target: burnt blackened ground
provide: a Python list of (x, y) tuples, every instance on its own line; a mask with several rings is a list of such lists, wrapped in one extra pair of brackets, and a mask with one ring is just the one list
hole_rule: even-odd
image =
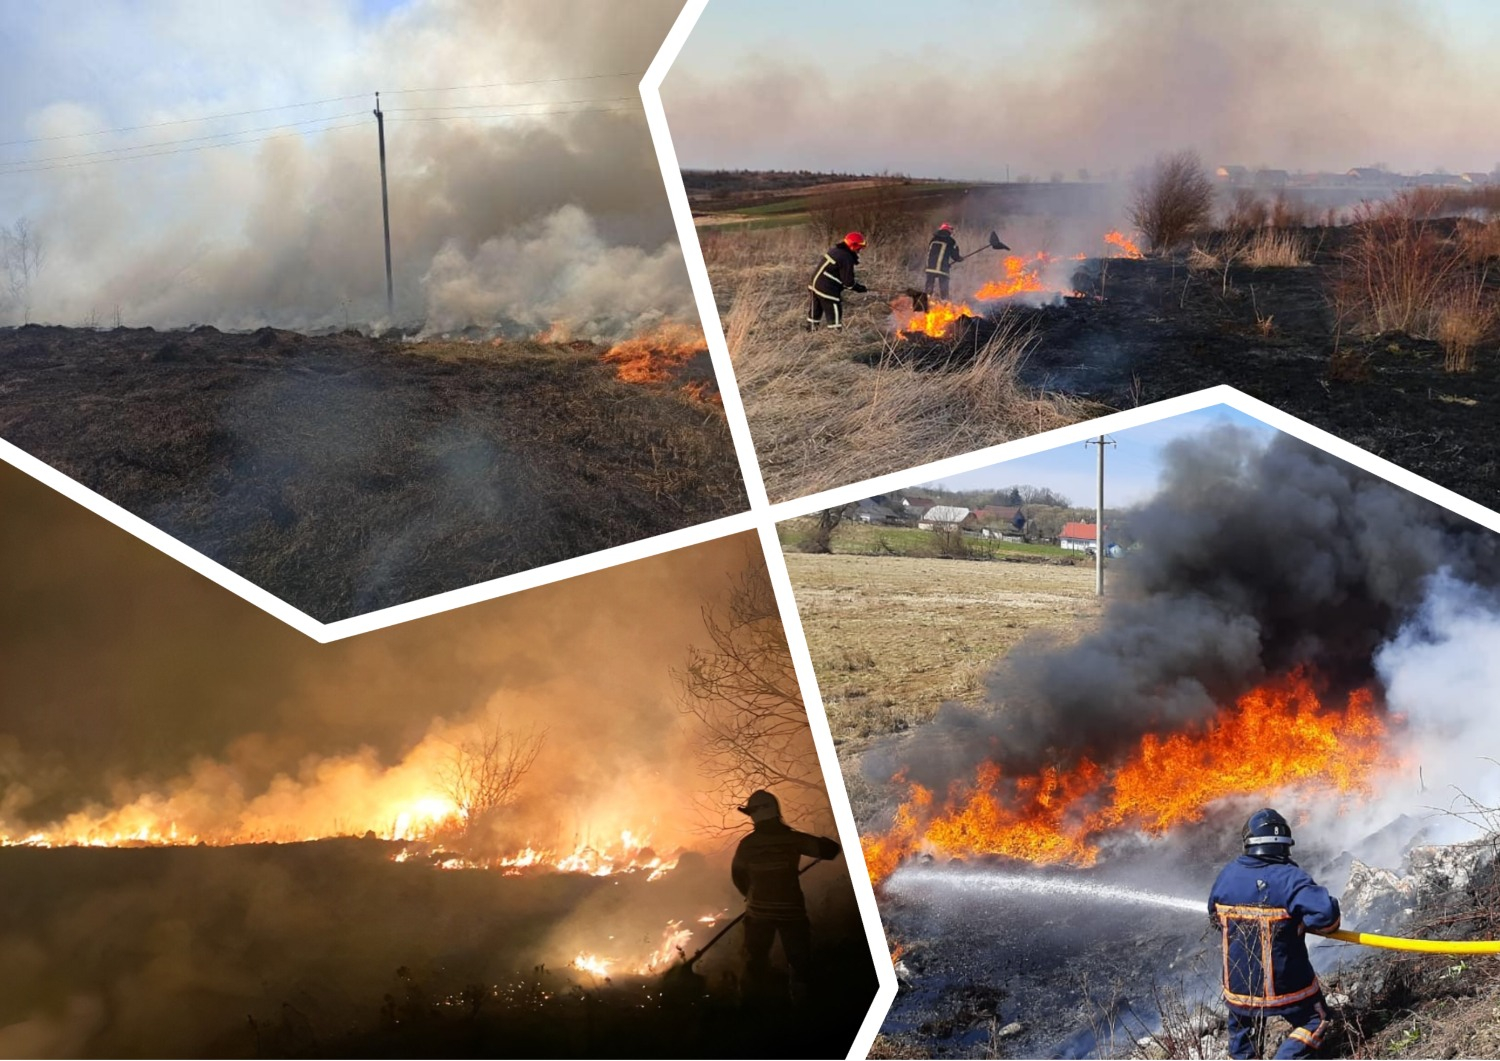
[(722, 410), (671, 385), (623, 384), (591, 344), (407, 342), (348, 333), (318, 337), (269, 329), (229, 335), (210, 328), (168, 334), (145, 329), (92, 330), (29, 326), (0, 332), (0, 436), (319, 620), (334, 621), (728, 515), (747, 504)]
[[(1073, 281), (1083, 296), (1047, 306), (1011, 309), (1009, 319), (1035, 331), (1035, 347), (1022, 372), (1027, 384), (1088, 399), (1106, 411), (1133, 407), (1225, 383), (1487, 506), (1500, 509), (1500, 434), (1492, 430), (1500, 404), (1500, 359), (1493, 348), (1479, 351), (1473, 372), (1447, 373), (1439, 343), (1398, 334), (1370, 337), (1338, 334), (1328, 292), (1346, 229), (1310, 229), (1303, 232), (1313, 264), (1297, 267), (1189, 270), (1181, 261), (1112, 259), (1084, 262)], [(909, 340), (897, 344), (897, 355), (936, 369), (955, 356), (962, 360), (995, 326), (987, 320), (960, 332), (952, 342)]]
[[(881, 913), (891, 943), (899, 948), (901, 987), (881, 1031), (884, 1056), (999, 1057), (1081, 1057), (1109, 1053), (1111, 1042), (1146, 1034), (1155, 1016), (1156, 992), (1172, 989), (1200, 993), (1212, 991), (1212, 968), (1202, 958), (1218, 941), (1208, 933), (1207, 918), (1144, 906), (1114, 906), (1055, 897), (1016, 898), (941, 892), (929, 900), (881, 898)], [(962, 868), (1036, 872), (1024, 865), (1011, 862), (969, 862)], [(1157, 874), (1157, 885), (1192, 890), (1176, 874)], [(1094, 871), (1074, 871), (1071, 879), (1107, 879)], [(1201, 867), (1211, 883), (1213, 869)], [(1112, 872), (1109, 883), (1123, 879)]]
[(727, 908), (735, 899), (725, 867), (692, 857), (660, 880), (547, 873), (506, 876), (494, 870), (442, 870), (418, 860), (392, 862), (402, 845), (348, 838), (299, 844), (125, 849), (0, 849), (0, 1056), (549, 1056), (833, 1057), (845, 1055), (877, 989), (869, 952), (843, 863), (817, 868), (805, 879), (814, 926), (818, 987), (806, 1007), (795, 1009), (774, 994), (744, 1003), (739, 997), (740, 939), (736, 928), (698, 964), (704, 979), (672, 992), (663, 977), (602, 979), (566, 967), (575, 953), (653, 950), (667, 921)]

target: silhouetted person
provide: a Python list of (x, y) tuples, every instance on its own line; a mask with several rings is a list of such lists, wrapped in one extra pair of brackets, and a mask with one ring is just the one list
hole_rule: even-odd
[(936, 285), (940, 298), (946, 301), (949, 297), (950, 277), (951, 264), (963, 261), (953, 233), (953, 226), (945, 221), (933, 234), (929, 244), (926, 271), (926, 294), (931, 296)]
[(1256, 1058), (1267, 1018), (1275, 1016), (1286, 1019), (1294, 1029), (1273, 1056), (1279, 1059), (1307, 1058), (1323, 1043), (1329, 1020), (1322, 991), (1308, 954), (1304, 933), (1335, 931), (1340, 923), (1339, 903), (1289, 857), (1294, 842), (1287, 821), (1273, 809), (1263, 809), (1252, 814), (1241, 831), (1244, 853), (1221, 871), (1210, 893), (1208, 909), (1211, 920), (1222, 931), (1223, 993), (1228, 1010), (1229, 1053), (1235, 1059)]
[(745, 896), (744, 947), (747, 960), (747, 981), (757, 988), (768, 980), (770, 951), (778, 934), (790, 969), (790, 989), (794, 1002), (805, 997), (812, 961), (811, 930), (799, 878), (800, 858), (833, 859), (841, 853), (836, 840), (795, 831), (782, 820), (778, 799), (766, 790), (756, 790), (738, 810), (752, 818), (754, 829), (738, 843), (730, 871), (736, 888)]
[(843, 325), (842, 314), (842, 298), (845, 288), (861, 294), (868, 289), (856, 280), (854, 270), (859, 261), (858, 253), (866, 244), (861, 232), (851, 232), (825, 253), (814, 274), (809, 286), (810, 298), (806, 329), (814, 331), (825, 318), (829, 329), (841, 329)]

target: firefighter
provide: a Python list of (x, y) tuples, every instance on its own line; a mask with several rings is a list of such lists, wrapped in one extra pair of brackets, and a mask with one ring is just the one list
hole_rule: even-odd
[(1307, 951), (1305, 932), (1325, 933), (1339, 928), (1339, 902), (1289, 857), (1294, 842), (1286, 818), (1268, 807), (1251, 814), (1242, 831), (1243, 854), (1222, 870), (1211, 890), (1208, 906), (1211, 921), (1222, 934), (1223, 994), (1228, 1010), (1229, 1051), (1232, 1058), (1255, 1058), (1269, 1016), (1283, 1017), (1293, 1028), (1273, 1057), (1280, 1059), (1307, 1058), (1322, 1044), (1329, 1027), (1325, 999)]
[(926, 294), (931, 296), (935, 285), (938, 289), (940, 298), (947, 300), (949, 296), (950, 271), (951, 265), (963, 261), (953, 233), (953, 225), (944, 221), (934, 233), (929, 244), (926, 272)]
[(800, 1002), (806, 997), (812, 956), (810, 924), (799, 879), (799, 864), (803, 855), (824, 861), (840, 855), (840, 845), (832, 839), (795, 831), (782, 820), (778, 799), (766, 790), (756, 790), (738, 810), (752, 819), (754, 830), (740, 841), (732, 861), (731, 874), (734, 885), (746, 899), (744, 923), (744, 949), (747, 961), (747, 984), (756, 990), (768, 980), (770, 951), (779, 934), (790, 971), (790, 991), (793, 1001)]
[(846, 288), (861, 294), (868, 289), (855, 279), (854, 270), (858, 262), (858, 252), (866, 245), (863, 235), (858, 232), (851, 232), (825, 253), (814, 274), (809, 286), (810, 298), (807, 325), (808, 331), (815, 330), (820, 322), (826, 318), (828, 329), (842, 329), (843, 292)]

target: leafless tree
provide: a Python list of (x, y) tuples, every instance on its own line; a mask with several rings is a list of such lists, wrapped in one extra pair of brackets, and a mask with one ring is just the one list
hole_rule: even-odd
[(532, 728), (521, 734), (506, 729), (497, 720), (486, 724), (473, 736), (455, 744), (438, 770), (438, 788), (458, 806), (467, 828), (472, 829), (512, 801), (518, 787), (535, 762), (546, 736), (546, 731)]
[(1129, 208), (1130, 221), (1145, 236), (1152, 251), (1169, 250), (1181, 243), (1210, 219), (1215, 189), (1195, 151), (1183, 151), (1159, 158), (1149, 176), (1136, 190)]
[(9, 226), (0, 226), (0, 266), (4, 269), (6, 289), (11, 303), (19, 309), (23, 323), (28, 323), (31, 305), (31, 288), (45, 261), (45, 248), (42, 239), (29, 219), (22, 217)]
[(851, 504), (820, 511), (817, 515), (815, 525), (801, 544), (803, 551), (818, 554), (828, 554), (832, 552), (831, 543), (833, 532), (843, 521), (857, 509), (857, 505)]
[(674, 673), (680, 688), (680, 707), (695, 723), (699, 766), (715, 787), (700, 800), (703, 822), (711, 830), (722, 830), (739, 823), (730, 810), (756, 788), (774, 791), (788, 816), (827, 819), (829, 806), (819, 761), (763, 556), (756, 548), (745, 571), (735, 579), (725, 599), (702, 610), (707, 644), (690, 646), (686, 667)]

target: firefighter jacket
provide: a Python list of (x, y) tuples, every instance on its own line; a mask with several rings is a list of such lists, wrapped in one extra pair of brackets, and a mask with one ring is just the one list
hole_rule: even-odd
[(929, 245), (926, 272), (931, 275), (948, 276), (952, 264), (962, 258), (952, 232), (939, 229), (934, 234)]
[(1246, 854), (1223, 868), (1211, 890), (1208, 905), (1210, 918), (1222, 932), (1223, 996), (1232, 1008), (1272, 1014), (1317, 997), (1321, 990), (1307, 951), (1304, 933), (1309, 929), (1321, 931), (1336, 929), (1340, 922), (1339, 902), (1290, 859), (1272, 859)]
[(840, 300), (845, 288), (853, 288), (856, 284), (854, 270), (859, 260), (856, 252), (841, 240), (826, 252), (815, 273), (808, 288), (817, 296), (829, 300)]
[(780, 820), (757, 822), (752, 832), (740, 841), (732, 861), (731, 874), (734, 884), (746, 899), (746, 915), (752, 918), (770, 920), (795, 920), (805, 917), (806, 909), (799, 879), (799, 865), (802, 855), (829, 860), (840, 853), (839, 845), (833, 840), (796, 831)]

